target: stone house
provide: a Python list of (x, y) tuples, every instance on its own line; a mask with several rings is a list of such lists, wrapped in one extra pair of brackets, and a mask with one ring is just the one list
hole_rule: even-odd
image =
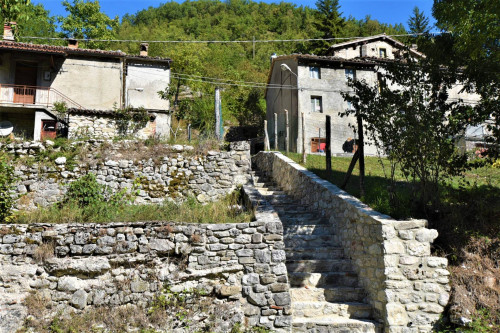
[[(305, 147), (307, 153), (316, 152), (325, 146), (325, 135), (326, 114), (331, 116), (331, 148), (332, 154), (352, 153), (355, 148), (354, 140), (357, 136), (351, 126), (357, 124), (354, 116), (342, 118), (337, 114), (352, 107), (342, 98), (341, 92), (349, 91), (348, 78), (364, 80), (370, 84), (376, 85), (380, 75), (379, 67), (382, 62), (399, 59), (406, 52), (410, 52), (412, 57), (423, 57), (423, 54), (413, 49), (406, 51), (405, 45), (395, 39), (383, 34), (332, 45), (325, 56), (297, 54), (273, 57), (269, 74), (266, 92), (268, 131), (271, 146), (274, 150), (275, 132), (275, 113), (277, 117), (276, 121), (278, 148), (283, 151), (286, 146), (286, 109), (288, 113), (289, 133), (288, 137), (289, 149), (293, 152), (302, 152), (302, 129), (301, 113), (304, 112), (305, 124)], [(462, 86), (458, 85), (450, 93), (450, 98), (461, 98), (473, 102), (478, 100), (478, 96), (471, 96), (460, 92)], [(377, 155), (376, 148), (368, 142), (364, 150), (366, 155)]]
[(171, 59), (147, 56), (148, 44), (141, 44), (141, 55), (129, 55), (121, 51), (109, 51), (78, 48), (78, 41), (69, 41), (69, 46), (55, 46), (20, 43), (4, 38), (0, 43), (0, 134), (8, 135), (11, 130), (13, 136), (28, 139), (41, 140), (55, 137), (57, 133), (74, 137), (81, 135), (89, 137), (112, 138), (121, 133), (120, 120), (115, 109), (134, 108), (144, 108), (148, 113), (149, 119), (134, 133), (125, 133), (145, 137), (152, 135), (168, 136), (170, 129), (169, 102), (161, 99), (157, 92), (166, 88), (170, 82)]

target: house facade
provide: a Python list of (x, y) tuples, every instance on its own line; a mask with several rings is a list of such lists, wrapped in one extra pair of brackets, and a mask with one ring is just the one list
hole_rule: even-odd
[[(353, 91), (348, 86), (348, 79), (364, 80), (369, 84), (375, 86), (379, 80), (381, 64), (388, 60), (396, 60), (402, 57), (404, 52), (410, 52), (412, 57), (424, 57), (421, 53), (413, 49), (407, 50), (404, 44), (386, 35), (378, 35), (334, 45), (328, 49), (327, 56), (296, 54), (273, 57), (266, 92), (268, 132), (272, 149), (277, 138), (277, 148), (284, 151), (287, 139), (291, 152), (302, 152), (302, 112), (304, 116), (305, 138), (305, 148), (307, 153), (319, 152), (325, 145), (326, 114), (331, 117), (331, 154), (353, 153), (356, 148), (355, 142), (357, 135), (353, 127), (356, 123), (355, 116), (340, 117), (339, 113), (351, 108), (340, 93)], [(478, 100), (478, 96), (461, 93), (461, 86), (457, 85), (450, 93), (450, 98), (462, 98), (472, 103)], [(367, 141), (364, 150), (365, 155), (374, 155), (378, 153), (374, 145)], [(289, 134), (286, 138), (286, 117), (288, 113)]]
[[(54, 46), (30, 44), (4, 40), (0, 44), (0, 122), (4, 128), (11, 126), (13, 136), (22, 138), (38, 140), (52, 138), (63, 129), (69, 137), (84, 135), (88, 137), (111, 138), (119, 134), (134, 134), (140, 137), (146, 137), (154, 134), (168, 137), (170, 122), (169, 103), (159, 97), (157, 92), (166, 88), (170, 82), (170, 69), (171, 59), (147, 56), (147, 44), (141, 45), (141, 55), (128, 55), (120, 51), (108, 51), (79, 48), (77, 41), (71, 41), (69, 46)], [(144, 108), (151, 119), (136, 133), (120, 133), (116, 108)]]

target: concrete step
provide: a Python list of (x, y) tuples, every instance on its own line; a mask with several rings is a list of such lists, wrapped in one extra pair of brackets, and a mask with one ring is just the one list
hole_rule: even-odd
[(335, 229), (329, 225), (321, 224), (294, 224), (290, 225), (286, 224), (288, 225), (284, 225), (284, 234), (295, 235), (335, 235)]
[(335, 258), (340, 259), (344, 258), (344, 252), (341, 247), (329, 246), (325, 246), (320, 248), (310, 247), (311, 246), (297, 247), (287, 246), (285, 249), (287, 257), (287, 260), (322, 260)]
[(288, 260), (288, 257), (286, 263), (288, 272), (295, 272), (293, 273), (302, 272), (306, 273), (311, 272), (317, 273), (340, 272), (352, 272), (352, 265), (350, 260), (344, 259), (313, 260)]
[(339, 287), (358, 287), (358, 280), (357, 275), (353, 272), (294, 272), (289, 271), (288, 274), (290, 285), (293, 287), (318, 287), (322, 288)]
[(304, 317), (308, 318), (328, 316), (361, 319), (369, 319), (372, 315), (372, 310), (371, 306), (365, 303), (355, 302), (347, 302), (339, 303), (325, 302), (309, 301), (307, 302), (292, 302), (292, 312), (294, 317)]
[(328, 316), (320, 318), (292, 318), (292, 333), (316, 333), (320, 332), (337, 333), (382, 333), (382, 325), (373, 321), (368, 320), (350, 319)]
[(361, 288), (357, 287), (340, 287), (318, 288), (304, 288), (291, 288), (290, 291), (292, 302), (303, 302), (307, 301), (324, 302), (363, 302), (366, 295), (365, 291)]

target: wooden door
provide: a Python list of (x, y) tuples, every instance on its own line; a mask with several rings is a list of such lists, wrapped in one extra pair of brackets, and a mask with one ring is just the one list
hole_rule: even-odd
[(35, 104), (35, 99), (37, 79), (37, 68), (36, 63), (31, 64), (17, 63), (16, 65), (15, 78), (14, 99), (13, 103)]
[(56, 120), (42, 120), (41, 129), (41, 140), (52, 139), (52, 140), (56, 138), (57, 130), (57, 124)]

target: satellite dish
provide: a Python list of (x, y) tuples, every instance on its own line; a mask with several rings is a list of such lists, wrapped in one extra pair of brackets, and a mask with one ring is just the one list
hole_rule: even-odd
[(13, 124), (9, 121), (1, 121), (0, 124), (0, 136), (7, 136), (11, 134), (13, 130)]

